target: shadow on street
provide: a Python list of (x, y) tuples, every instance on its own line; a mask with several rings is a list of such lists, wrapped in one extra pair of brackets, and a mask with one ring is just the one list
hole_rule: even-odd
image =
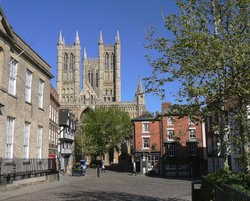
[(132, 194), (125, 193), (119, 192), (111, 192), (97, 191), (93, 192), (89, 191), (85, 191), (83, 192), (63, 193), (60, 194), (59, 197), (64, 200), (68, 201), (77, 200), (93, 201), (97, 200), (108, 201), (116, 201), (120, 200), (125, 201), (186, 201), (182, 199), (172, 198), (164, 199), (156, 198), (148, 196), (144, 196)]

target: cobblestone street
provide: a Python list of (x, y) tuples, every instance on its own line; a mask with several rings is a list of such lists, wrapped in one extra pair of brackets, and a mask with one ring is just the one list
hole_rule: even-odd
[(95, 169), (88, 169), (88, 173), (85, 177), (71, 176), (61, 176), (59, 181), (38, 183), (6, 191), (0, 191), (0, 200), (9, 200), (13, 201), (20, 200), (25, 201), (60, 200), (84, 200), (89, 201), (98, 200), (117, 201), (115, 200), (132, 201), (154, 201), (158, 200), (163, 201), (191, 201), (191, 181), (186, 180), (168, 179), (148, 177), (140, 175), (131, 175), (128, 173), (123, 173), (107, 171), (101, 174), (99, 178), (97, 177)]

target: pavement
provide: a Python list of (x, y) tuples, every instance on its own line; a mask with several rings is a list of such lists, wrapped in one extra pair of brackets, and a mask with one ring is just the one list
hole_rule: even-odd
[(101, 173), (98, 178), (95, 169), (88, 169), (87, 176), (77, 176), (61, 175), (59, 181), (33, 183), (29, 185), (14, 186), (6, 188), (0, 187), (0, 200), (8, 200), (15, 201), (19, 200), (26, 201), (31, 201), (35, 200), (38, 201), (42, 200), (47, 201), (78, 200), (95, 201), (99, 200), (116, 201), (120, 200), (127, 201), (191, 201), (191, 181), (182, 179), (170, 179), (153, 177), (149, 177), (142, 175), (132, 175), (129, 173), (106, 171), (106, 173)]

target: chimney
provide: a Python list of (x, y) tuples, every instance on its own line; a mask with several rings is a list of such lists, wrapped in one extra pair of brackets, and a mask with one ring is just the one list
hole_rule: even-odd
[(162, 105), (162, 112), (167, 112), (171, 107), (171, 102), (163, 102)]

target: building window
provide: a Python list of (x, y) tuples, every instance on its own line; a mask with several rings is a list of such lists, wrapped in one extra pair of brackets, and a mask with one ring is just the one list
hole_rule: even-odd
[(96, 87), (98, 88), (99, 87), (98, 83), (99, 79), (99, 76), (97, 72), (96, 74)]
[(107, 52), (105, 55), (105, 70), (109, 70), (109, 56)]
[(169, 116), (167, 119), (167, 124), (169, 125), (173, 125), (174, 124), (174, 120), (172, 116)]
[(188, 146), (188, 155), (191, 156), (197, 156), (197, 144), (195, 143), (189, 143)]
[(192, 141), (196, 140), (196, 133), (195, 129), (189, 129), (189, 140)]
[(64, 57), (64, 70), (67, 71), (68, 67), (68, 56), (65, 52)]
[(38, 127), (37, 136), (37, 159), (42, 159), (42, 127)]
[(10, 161), (13, 159), (13, 143), (14, 127), (14, 118), (12, 117), (7, 117), (7, 122), (6, 139), (6, 147), (5, 158)]
[(39, 108), (43, 108), (43, 104), (44, 92), (44, 81), (40, 79), (39, 81), (39, 85), (38, 100), (38, 104)]
[(32, 78), (32, 72), (28, 70), (26, 72), (26, 78), (25, 93), (25, 101), (27, 102), (31, 102), (31, 94)]
[(150, 128), (149, 123), (148, 122), (144, 122), (143, 124), (142, 122), (142, 130), (144, 133), (148, 133)]
[(150, 145), (150, 138), (143, 138), (143, 149), (148, 149)]
[(167, 140), (169, 141), (173, 141), (174, 139), (174, 130), (167, 130)]
[(23, 149), (23, 156), (24, 160), (28, 160), (29, 158), (29, 147), (30, 131), (30, 123), (26, 122), (24, 124), (24, 134)]
[(73, 54), (70, 54), (70, 68), (73, 72), (74, 68), (74, 58)]
[(17, 70), (17, 66), (18, 62), (16, 60), (12, 59), (9, 64), (9, 80), (8, 93), (14, 95), (16, 95), (16, 84)]
[(167, 144), (167, 156), (170, 157), (174, 157), (175, 155), (175, 144)]

